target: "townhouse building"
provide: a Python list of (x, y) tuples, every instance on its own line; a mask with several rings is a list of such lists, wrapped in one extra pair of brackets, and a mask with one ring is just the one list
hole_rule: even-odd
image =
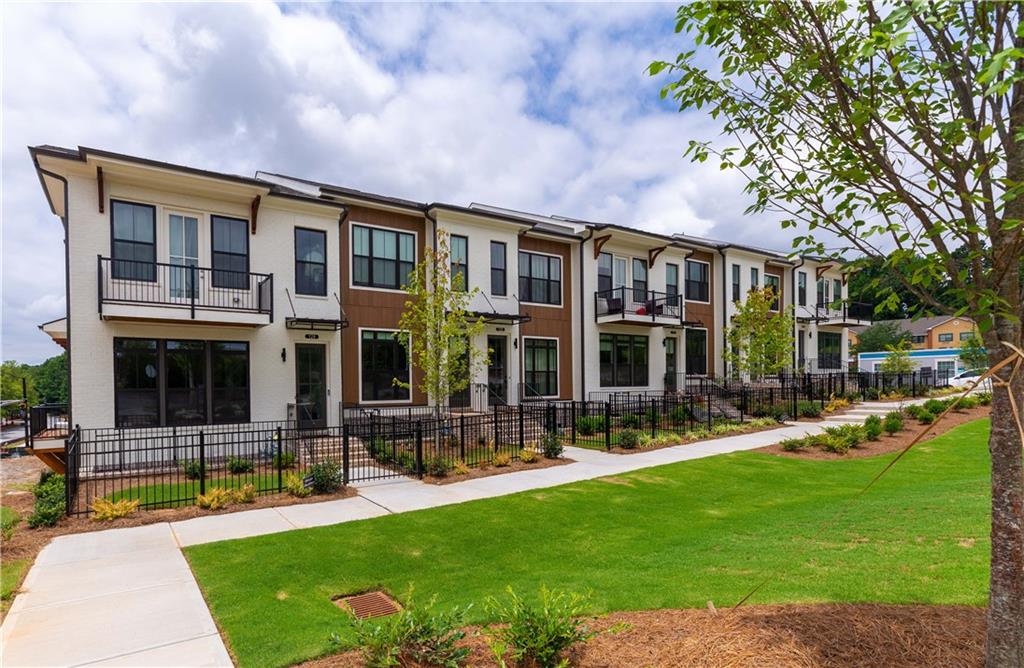
[(216, 173), (91, 148), (30, 147), (44, 193), (66, 233), (67, 314), (43, 329), (69, 348), (71, 421), (84, 427), (171, 426), (291, 419), (314, 425), (336, 425), (348, 409), (426, 405), (417, 371), (396, 336), (405, 302), (404, 281), (443, 229), (450, 239), (452, 274), (461, 273), (469, 289), (478, 288), (469, 309), (486, 324), (474, 346), (490, 351), (488, 364), (472, 377), (469, 389), (451, 400), (474, 410), (538, 399), (560, 400), (598, 398), (611, 392), (680, 390), (689, 378), (726, 374), (722, 354), (728, 322), (751, 287), (773, 286), (780, 311), (792, 306), (795, 316), (794, 369), (843, 370), (848, 356), (847, 328), (870, 318), (849, 302), (843, 268), (834, 263), (685, 235), (662, 235), (614, 224), (528, 213), (492, 206), (417, 202), (277, 173), (258, 172), (252, 177)]

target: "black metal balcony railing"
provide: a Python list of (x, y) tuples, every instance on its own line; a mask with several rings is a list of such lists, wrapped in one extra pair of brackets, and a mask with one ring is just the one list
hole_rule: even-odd
[(603, 316), (616, 315), (624, 316), (631, 315), (649, 317), (653, 322), (663, 319), (678, 320), (681, 324), (683, 313), (681, 295), (668, 295), (667, 293), (623, 287), (594, 292), (595, 306), (595, 319)]
[(102, 315), (104, 304), (138, 304), (189, 309), (193, 320), (197, 309), (268, 314), (273, 320), (273, 275), (175, 264), (106, 258), (98, 256), (98, 288), (99, 310)]
[(68, 404), (42, 404), (29, 407), (28, 418), (26, 425), (26, 440), (30, 447), (38, 440), (65, 439), (69, 433), (68, 416)]
[(829, 321), (851, 322), (855, 321), (864, 322), (872, 322), (874, 313), (874, 305), (860, 302), (849, 302), (835, 301), (824, 303), (818, 303), (815, 308), (816, 320), (820, 322)]

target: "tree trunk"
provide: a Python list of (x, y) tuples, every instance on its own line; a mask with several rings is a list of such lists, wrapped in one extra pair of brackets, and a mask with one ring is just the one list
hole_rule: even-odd
[[(987, 619), (986, 665), (990, 668), (1024, 668), (1024, 468), (1020, 433), (1010, 405), (1010, 393), (1014, 396), (1019, 410), (1024, 409), (1024, 374), (1019, 374), (1011, 387), (994, 386), (989, 447), (991, 458), (991, 486), (992, 494), (990, 595)], [(1004, 359), (1013, 352), (999, 343), (1002, 339), (1020, 344), (1020, 325), (1004, 321), (984, 335), (991, 365)], [(998, 374), (1004, 380), (1010, 377), (1011, 367), (1007, 366)]]

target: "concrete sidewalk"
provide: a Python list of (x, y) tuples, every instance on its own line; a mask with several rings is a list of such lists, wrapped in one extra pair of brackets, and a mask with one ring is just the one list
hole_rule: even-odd
[[(517, 472), (444, 485), (427, 485), (409, 478), (356, 485), (358, 496), (341, 500), (214, 515), (177, 522), (57, 537), (40, 553), (2, 626), (3, 666), (145, 665), (150, 666), (230, 666), (230, 658), (180, 547), (346, 522), (550, 487), (657, 466), (763, 447), (786, 438), (821, 432), (826, 426), (845, 422), (839, 419), (815, 423), (791, 423), (777, 429), (626, 455), (569, 447), (564, 456), (576, 461), (568, 465)], [(893, 403), (857, 407), (860, 421), (869, 414), (882, 414), (897, 407)]]

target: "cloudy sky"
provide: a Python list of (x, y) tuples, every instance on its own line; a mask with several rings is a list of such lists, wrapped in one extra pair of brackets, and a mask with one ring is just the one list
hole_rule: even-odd
[(2, 125), (3, 359), (37, 362), (60, 351), (35, 325), (64, 314), (61, 224), (49, 213), (25, 147), (31, 144), (84, 145), (211, 169), (251, 175), (258, 169), (283, 172), (409, 199), (467, 204), (475, 202), (625, 224), (663, 232), (683, 232), (788, 250), (788, 238), (774, 221), (744, 217), (747, 201), (738, 176), (688, 162), (681, 155), (690, 138), (714, 138), (718, 127), (700, 112), (681, 114), (658, 94), (660, 83), (643, 74), (652, 59), (670, 59), (688, 45), (673, 32), (675, 5), (341, 5), (207, 4), (90, 6), (86, 5), (7, 5), (2, 8)]

